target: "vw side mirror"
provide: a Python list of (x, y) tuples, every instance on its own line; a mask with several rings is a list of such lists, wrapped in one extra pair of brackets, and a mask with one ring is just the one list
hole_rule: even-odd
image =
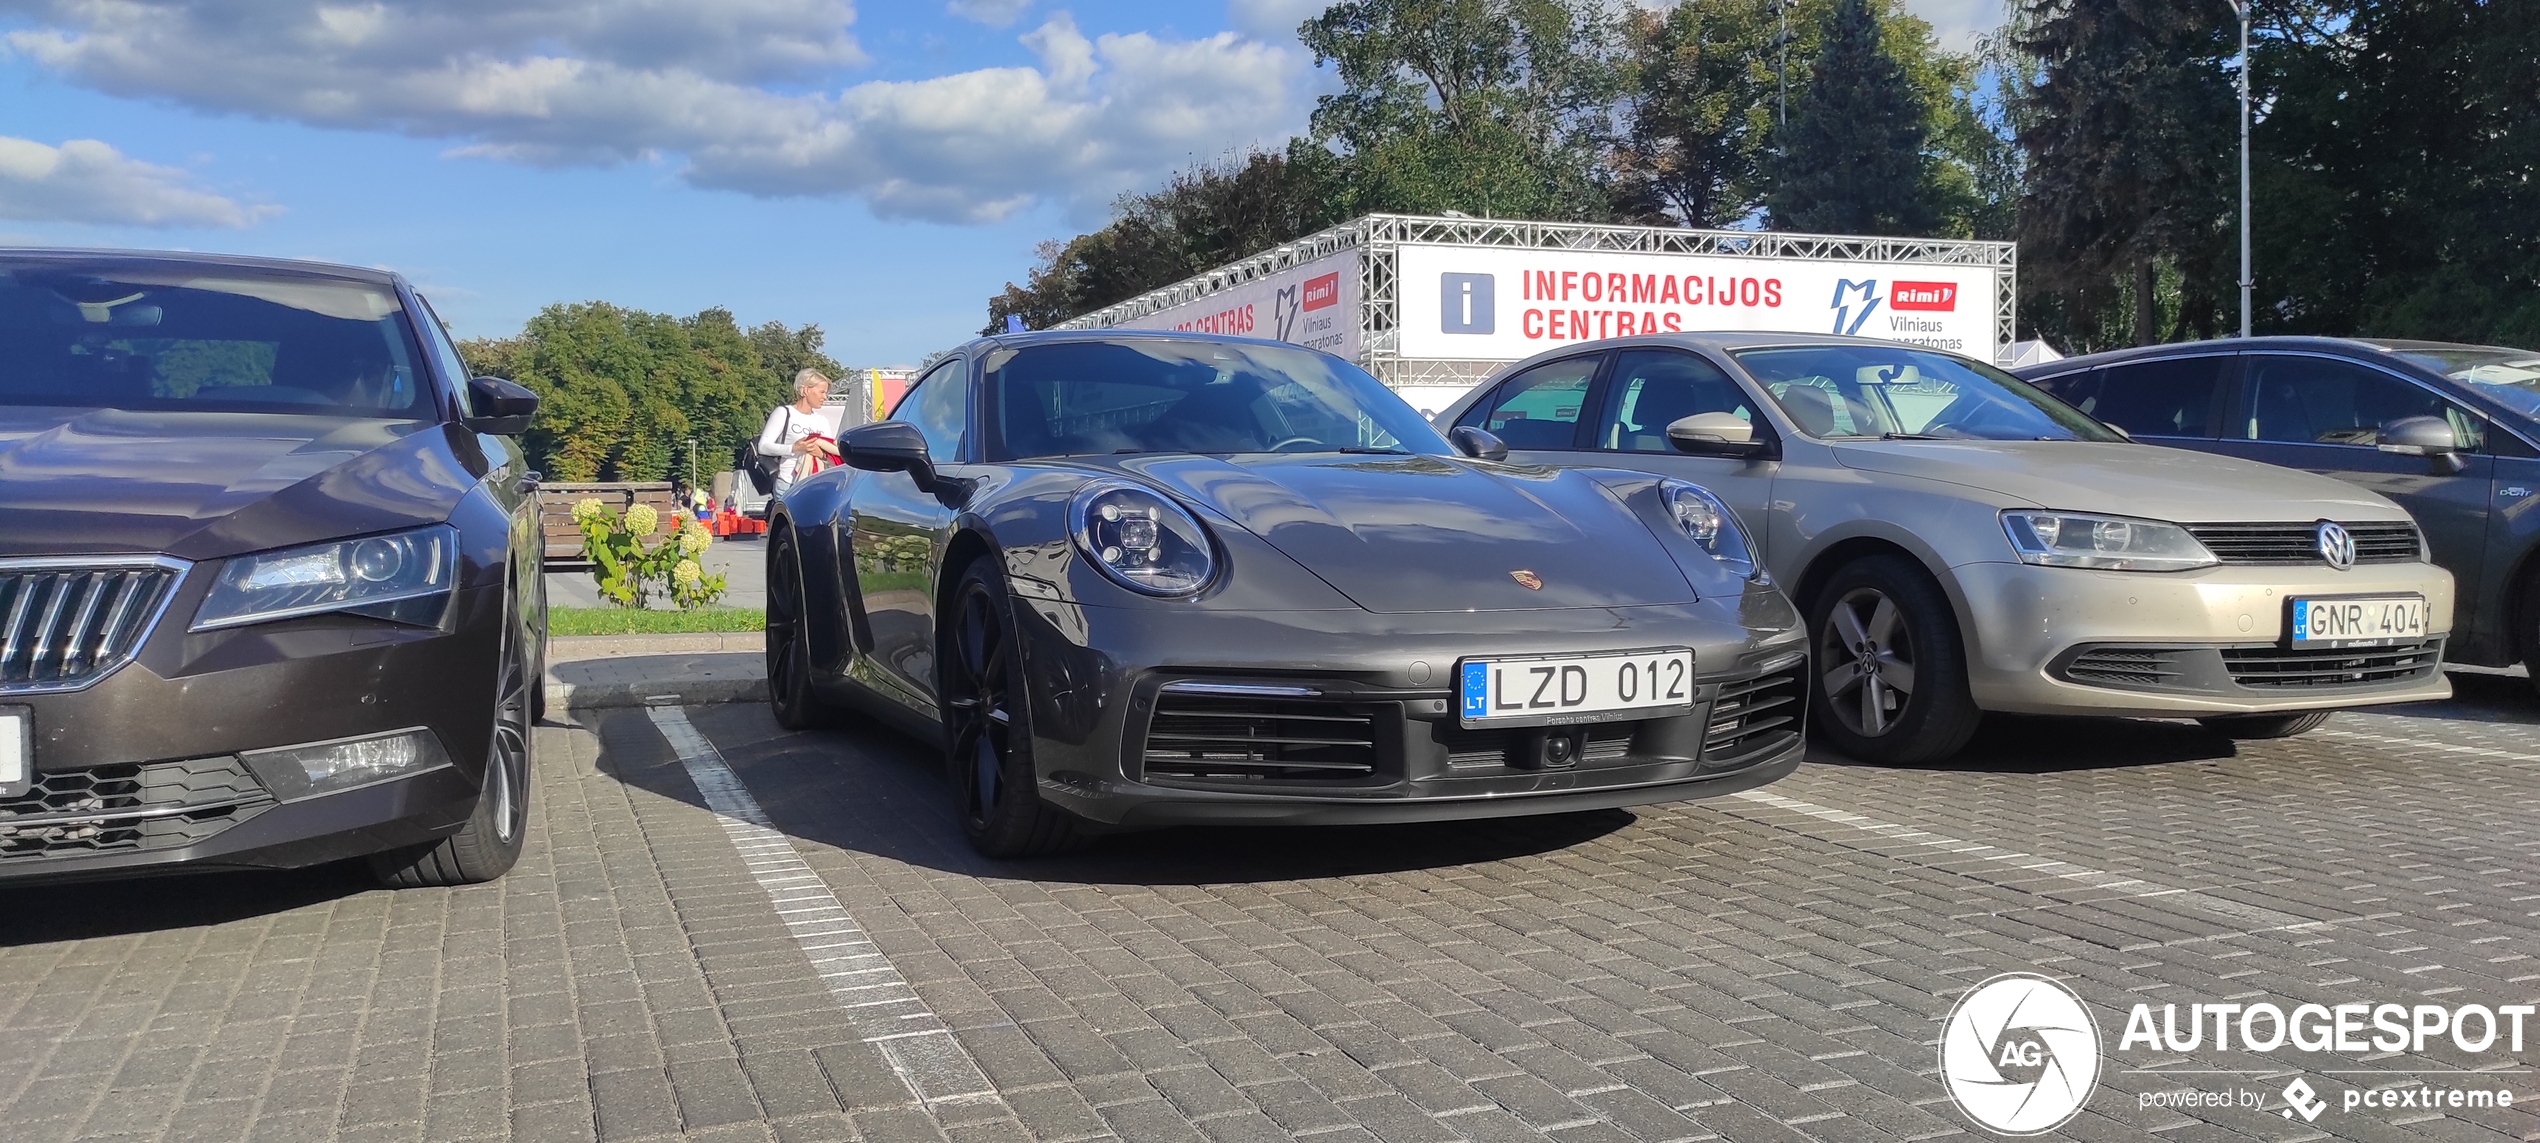
[(1449, 440), (1458, 450), (1468, 457), (1492, 461), (1504, 461), (1510, 451), (1501, 439), (1483, 429), (1472, 426), (1461, 426), (1450, 430)]
[(1758, 438), (1752, 423), (1731, 413), (1713, 412), (1683, 417), (1668, 424), (1665, 431), (1670, 446), (1684, 454), (1752, 458), (1763, 456), (1769, 442)]
[(2460, 454), (2460, 441), (2447, 418), (2429, 415), (2400, 418), (2384, 424), (2378, 431), (2375, 444), (2379, 451), (2403, 455), (2416, 455), (2428, 458), (2432, 471), (2438, 475), (2454, 475), (2466, 469), (2466, 461)]
[(848, 430), (840, 435), (838, 442), (844, 462), (857, 469), (877, 472), (906, 471), (920, 489), (931, 489), (935, 483), (935, 473), (924, 438), (912, 424), (898, 421), (881, 421)]
[(462, 420), (462, 426), (474, 432), (503, 436), (517, 436), (528, 431), (541, 400), (535, 392), (511, 380), (492, 377), (475, 377), (468, 382), (470, 404), (474, 413)]

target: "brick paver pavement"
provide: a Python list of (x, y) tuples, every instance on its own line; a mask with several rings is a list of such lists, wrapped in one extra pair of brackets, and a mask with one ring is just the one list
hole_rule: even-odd
[[(934, 766), (909, 744), (868, 730), (786, 735), (757, 706), (698, 707), (685, 712), (793, 850), (789, 859), (725, 824), (646, 711), (591, 712), (589, 726), (543, 728), (534, 837), (519, 869), (498, 884), (456, 891), (375, 892), (341, 871), (0, 891), (0, 1139), (451, 1139), (1876, 1140), (1983, 1135), (1950, 1103), (1935, 1064), (1941, 1017), (1970, 985), (2004, 971), (2041, 971), (2074, 986), (2102, 1024), (2103, 1082), (2065, 1139), (2540, 1139), (2530, 1051), (2319, 1054), (2113, 1049), (2135, 1002), (2529, 1004), (2539, 1001), (2540, 713), (2515, 680), (2460, 675), (2466, 700), (2428, 711), (2342, 716), (2313, 737), (2235, 746), (2186, 725), (2000, 718), (1964, 760), (1920, 770), (1817, 763), (1755, 796), (1544, 819), (1386, 829), (1177, 831), (1111, 839), (1081, 855), (1020, 865), (981, 861), (962, 844)], [(995, 1099), (919, 1102), (848, 1006), (852, 994), (788, 916), (832, 900), (995, 1087)], [(2408, 1080), (2515, 1090), (2510, 1109), (2344, 1111), (2345, 1091), (2476, 1068)], [(2265, 1110), (2142, 1107), (2142, 1093), (2237, 1086), (2269, 1094)], [(2284, 1118), (2273, 1094), (2301, 1075), (2333, 1103), (2316, 1123)]]

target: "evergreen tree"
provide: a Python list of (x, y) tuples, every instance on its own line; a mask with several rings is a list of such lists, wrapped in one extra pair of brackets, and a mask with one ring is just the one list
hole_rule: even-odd
[(1901, 63), (1884, 48), (1881, 13), (1867, 0), (1835, 0), (1820, 30), (1820, 47), (1806, 86), (1793, 92), (1788, 128), (1773, 167), (1775, 185), (1766, 198), (1774, 228), (1844, 234), (1917, 235), (1929, 233), (1937, 219), (1927, 191), (1931, 178), (1925, 147), (1929, 134), (1926, 102)]

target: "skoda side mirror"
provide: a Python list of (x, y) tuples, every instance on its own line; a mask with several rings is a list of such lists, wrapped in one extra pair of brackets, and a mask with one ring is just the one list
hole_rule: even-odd
[(462, 419), (462, 426), (474, 432), (503, 436), (517, 436), (528, 431), (541, 400), (535, 392), (511, 380), (492, 377), (475, 377), (467, 383), (473, 415)]
[(862, 470), (878, 472), (906, 471), (920, 489), (931, 489), (935, 483), (935, 473), (924, 438), (912, 424), (899, 421), (880, 421), (845, 431), (838, 439), (843, 461), (850, 466)]
[(1690, 415), (1668, 423), (1665, 432), (1670, 446), (1680, 452), (1695, 455), (1754, 458), (1762, 456), (1768, 449), (1768, 441), (1759, 438), (1752, 423), (1731, 413), (1713, 412)]
[(2460, 441), (2448, 419), (2431, 415), (2400, 418), (2384, 424), (2377, 433), (2376, 446), (2382, 452), (2427, 457), (2432, 471), (2438, 475), (2454, 475), (2466, 469), (2466, 461), (2460, 454)]
[(1472, 426), (1461, 426), (1451, 430), (1449, 434), (1450, 443), (1466, 456), (1491, 461), (1504, 461), (1508, 454), (1508, 448), (1501, 439), (1483, 429)]

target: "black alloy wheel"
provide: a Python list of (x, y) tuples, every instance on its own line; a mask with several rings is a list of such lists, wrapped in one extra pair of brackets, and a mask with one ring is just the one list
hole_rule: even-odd
[(1076, 838), (1073, 817), (1047, 804), (1040, 796), (1031, 755), (1027, 690), (1011, 621), (1012, 611), (1001, 573), (993, 559), (983, 556), (966, 570), (938, 615), (949, 615), (937, 661), (947, 746), (947, 767), (965, 834), (978, 852), (993, 859), (1045, 856), (1069, 848)]
[(2260, 740), (2286, 738), (2304, 734), (2326, 724), (2333, 711), (2308, 711), (2287, 713), (2205, 717), (2198, 720), (2206, 728), (2230, 738), (2242, 740)]
[(1963, 650), (1953, 609), (1939, 586), (1920, 566), (1903, 556), (1883, 555), (1861, 559), (1839, 570), (1820, 592), (1809, 624), (1815, 633), (1814, 712), (1820, 733), (1841, 752), (1861, 760), (1891, 764), (1912, 764), (1947, 757), (1963, 747), (1982, 719), (1969, 694)]
[(516, 863), (525, 841), (535, 737), (530, 657), (515, 635), (518, 616), (507, 613), (502, 624), (503, 637), (497, 673), (495, 715), (476, 807), (459, 831), (420, 851), (409, 849), (373, 858), (373, 870), (383, 884), (393, 887), (451, 886), (489, 882), (503, 875)]
[(764, 653), (771, 706), (778, 724), (788, 730), (800, 731), (835, 726), (842, 720), (842, 710), (819, 696), (813, 684), (808, 641), (808, 621), (798, 545), (791, 527), (780, 527), (769, 539)]

